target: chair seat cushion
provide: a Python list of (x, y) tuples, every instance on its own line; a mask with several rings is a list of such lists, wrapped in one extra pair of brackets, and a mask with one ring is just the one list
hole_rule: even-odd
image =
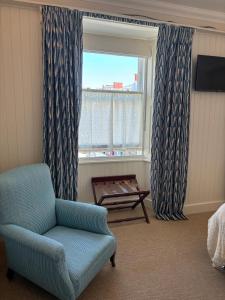
[(70, 277), (75, 289), (76, 296), (79, 296), (84, 289), (100, 270), (104, 264), (108, 261), (109, 257), (115, 252), (116, 246), (115, 238), (112, 236), (94, 233), (62, 226), (56, 226), (43, 235), (55, 240), (59, 242), (63, 245), (65, 249), (66, 261), (69, 271)]

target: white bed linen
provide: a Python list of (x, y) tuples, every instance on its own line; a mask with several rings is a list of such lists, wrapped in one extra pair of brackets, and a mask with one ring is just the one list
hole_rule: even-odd
[(218, 209), (212, 216), (208, 221), (208, 233), (207, 244), (208, 252), (212, 261), (213, 266), (216, 267), (224, 267), (225, 265), (225, 203), (218, 208)]

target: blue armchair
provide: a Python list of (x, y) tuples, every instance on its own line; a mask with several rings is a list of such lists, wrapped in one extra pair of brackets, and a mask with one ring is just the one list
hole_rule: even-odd
[(5, 242), (8, 265), (8, 277), (12, 277), (13, 273), (16, 272), (38, 285), (62, 300), (75, 300), (110, 258), (113, 267), (117, 242), (107, 226), (107, 212), (105, 208), (93, 205), (65, 200), (55, 198), (50, 175), (49, 168), (44, 164), (38, 164), (18, 168), (1, 174), (0, 179), (0, 232)]

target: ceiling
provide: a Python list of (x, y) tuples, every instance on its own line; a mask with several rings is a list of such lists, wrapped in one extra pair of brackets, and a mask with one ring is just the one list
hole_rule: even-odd
[[(165, 0), (161, 2), (173, 3), (172, 4), (188, 6), (188, 7), (205, 9), (217, 11), (221, 12), (225, 12), (225, 0)], [(151, 2), (150, 0), (149, 2)]]
[[(178, 24), (186, 26), (191, 26), (204, 29), (205, 30), (214, 30), (223, 33), (225, 32), (225, 0), (0, 0), (0, 2), (4, 1), (9, 2), (16, 2), (42, 4), (48, 3), (53, 5), (79, 9), (81, 10), (99, 12), (115, 15), (127, 15), (131, 17), (152, 20), (156, 22), (164, 21), (165, 22)], [(102, 34), (105, 34), (104, 29), (102, 29)]]
[(163, 6), (163, 4), (169, 5), (170, 4), (174, 4), (178, 6), (185, 6), (191, 8), (197, 8), (204, 9), (221, 12), (225, 12), (225, 0), (113, 0), (115, 1), (107, 0), (98, 0), (98, 2), (107, 3), (112, 5), (131, 6), (137, 5), (141, 8), (142, 6), (149, 7), (149, 9), (152, 5), (155, 6)]
[(83, 27), (84, 33), (96, 34), (100, 35), (113, 36), (123, 38), (140, 39), (147, 40), (151, 40), (157, 37), (158, 29), (154, 27), (149, 27), (137, 25), (127, 24), (118, 23), (110, 21), (105, 21), (93, 19), (85, 18), (83, 20)]
[[(164, 21), (183, 25), (196, 26), (204, 28), (209, 28), (224, 32), (225, 30), (225, 0), (112, 0), (83, 0), (91, 6), (95, 3), (96, 10), (100, 9), (100, 11), (126, 15), (144, 18), (148, 18), (156, 21)], [(78, 0), (71, 0), (76, 1)]]

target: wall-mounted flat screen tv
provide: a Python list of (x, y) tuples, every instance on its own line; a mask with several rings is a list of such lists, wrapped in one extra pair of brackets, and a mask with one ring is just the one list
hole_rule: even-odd
[(212, 56), (198, 55), (197, 60), (196, 75), (195, 86), (195, 90), (198, 91), (221, 92), (225, 92), (225, 57), (218, 57)]

